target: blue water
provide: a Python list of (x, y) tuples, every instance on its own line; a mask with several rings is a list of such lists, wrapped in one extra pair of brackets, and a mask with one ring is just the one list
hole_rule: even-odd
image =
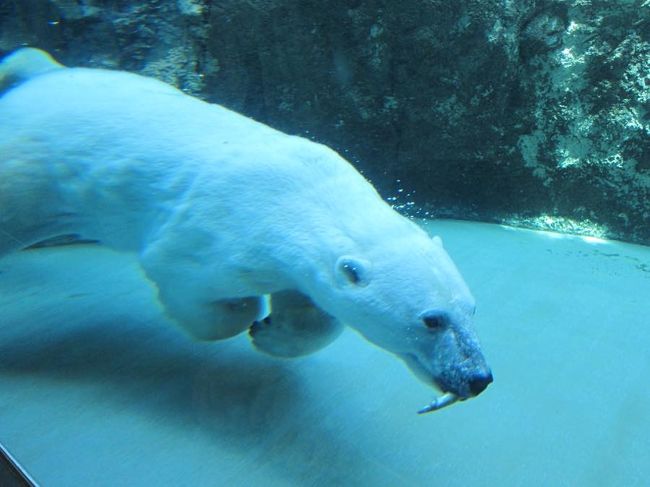
[(143, 279), (131, 257), (90, 245), (24, 251), (0, 260), (0, 440), (35, 479), (44, 486), (254, 485), (491, 486), (643, 486), (650, 477), (650, 353), (650, 248), (472, 223), (437, 222), (426, 224), (443, 239), (478, 300), (477, 328), (496, 380), (482, 396), (421, 417), (415, 411), (432, 400), (433, 392), (414, 378), (399, 361), (348, 330), (330, 347), (313, 356), (293, 361), (276, 360), (254, 352), (245, 336), (214, 344), (193, 344), (163, 316), (151, 286)]

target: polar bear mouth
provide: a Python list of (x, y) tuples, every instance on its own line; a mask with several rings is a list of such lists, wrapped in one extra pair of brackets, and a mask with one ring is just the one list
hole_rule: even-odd
[[(406, 364), (413, 373), (420, 379), (426, 383), (433, 385), (438, 389), (442, 389), (441, 387), (431, 375), (431, 374), (420, 362), (415, 356), (414, 354), (408, 353), (397, 354)], [(460, 400), (465, 399), (451, 392), (447, 392), (443, 390), (442, 390), (443, 394), (437, 397), (428, 405), (418, 411), (418, 414), (422, 414), (438, 410), (448, 406)]]

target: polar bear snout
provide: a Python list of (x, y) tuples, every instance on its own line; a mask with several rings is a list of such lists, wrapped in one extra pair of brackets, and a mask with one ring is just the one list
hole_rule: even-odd
[(493, 382), (493, 376), (490, 369), (483, 362), (483, 366), (475, 364), (470, 367), (465, 366), (457, 367), (452, 366), (447, 367), (438, 375), (434, 374), (433, 381), (439, 390), (445, 393), (450, 393), (456, 396), (461, 400), (467, 399), (478, 396)]
[(486, 389), (489, 384), (493, 382), (493, 377), (491, 371), (488, 370), (487, 373), (482, 372), (473, 378), (469, 380), (468, 385), (469, 385), (469, 389), (473, 396), (477, 396)]

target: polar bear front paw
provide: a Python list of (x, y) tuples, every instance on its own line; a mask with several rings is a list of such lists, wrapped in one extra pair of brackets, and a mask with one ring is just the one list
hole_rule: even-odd
[(271, 295), (271, 314), (262, 320), (255, 321), (249, 329), (249, 334), (255, 347), (260, 351), (270, 355), (278, 357), (291, 358), (310, 354), (328, 345), (339, 336), (343, 329), (342, 325), (337, 319), (320, 309), (305, 295), (296, 291), (282, 291)]

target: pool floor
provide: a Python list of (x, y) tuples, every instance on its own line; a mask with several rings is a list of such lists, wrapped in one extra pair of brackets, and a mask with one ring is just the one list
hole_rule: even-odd
[(643, 486), (650, 476), (650, 248), (468, 222), (438, 221), (426, 225), (440, 236), (478, 299), (476, 326), (496, 381), (479, 397), (421, 417), (415, 412), (430, 401), (435, 393), (413, 377), (397, 359), (373, 346), (349, 329), (323, 352), (298, 360), (276, 360), (253, 351), (246, 336), (211, 344), (192, 343), (163, 315), (152, 287), (139, 272), (132, 257), (89, 245), (23, 251), (0, 261), (0, 441), (42, 487), (88, 485), (99, 486), (334, 486)]

